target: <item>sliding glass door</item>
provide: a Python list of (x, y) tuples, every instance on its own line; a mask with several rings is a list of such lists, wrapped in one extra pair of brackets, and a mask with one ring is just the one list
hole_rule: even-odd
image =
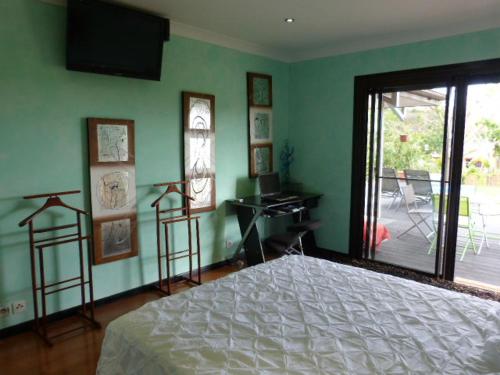
[(455, 281), (461, 283), (500, 291), (500, 105), (500, 83), (481, 83), (468, 85), (467, 90), (467, 100), (464, 135), (459, 216), (457, 236), (455, 266)]
[(450, 137), (449, 114), (453, 108), (454, 88), (440, 87), (373, 92), (369, 95), (367, 149), (366, 160), (367, 170), (365, 196), (364, 240), (363, 238), (364, 257), (386, 263), (433, 274), (438, 272), (441, 264), (443, 229), (446, 222), (446, 215), (441, 201), (446, 198), (449, 180), (448, 172), (450, 159), (449, 150)]
[(368, 259), (471, 285), (500, 290), (500, 105), (500, 59), (488, 61), (356, 77), (353, 146), (350, 252), (352, 257)]

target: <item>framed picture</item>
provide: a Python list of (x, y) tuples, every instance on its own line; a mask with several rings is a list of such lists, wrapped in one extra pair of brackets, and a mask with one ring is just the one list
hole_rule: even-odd
[(272, 77), (269, 75), (258, 73), (247, 73), (248, 100), (250, 108), (256, 106), (262, 107), (272, 107)]
[(94, 263), (100, 264), (138, 255), (136, 207), (135, 160), (134, 129), (134, 121), (129, 120), (106, 119), (100, 118), (88, 118), (89, 152), (90, 180), (91, 193)]
[(211, 211), (216, 209), (216, 185), (215, 162), (215, 96), (207, 94), (188, 92), (183, 92), (183, 115), (184, 137), (184, 178), (190, 182), (188, 195), (195, 199), (190, 202), (191, 213), (195, 213)]
[(270, 108), (251, 107), (249, 113), (250, 131), (250, 144), (272, 143), (272, 109)]
[(262, 174), (269, 173), (273, 171), (273, 145), (269, 143), (270, 144), (265, 144), (251, 145), (250, 148), (251, 159), (250, 160), (251, 165), (250, 166), (251, 177), (256, 177)]
[(269, 173), (273, 171), (272, 140), (273, 123), (272, 100), (272, 76), (265, 74), (248, 72), (247, 76), (248, 100), (248, 132), (249, 154), (249, 176), (252, 178), (264, 173)]
[(88, 123), (90, 162), (91, 165), (116, 165), (117, 163), (124, 164), (135, 165), (135, 152), (134, 127), (134, 121), (130, 120), (103, 119), (97, 118), (89, 118)]
[(137, 225), (136, 214), (117, 216), (111, 218), (93, 219), (94, 249), (98, 247), (101, 251), (95, 251), (94, 261), (96, 265), (131, 257), (137, 255)]

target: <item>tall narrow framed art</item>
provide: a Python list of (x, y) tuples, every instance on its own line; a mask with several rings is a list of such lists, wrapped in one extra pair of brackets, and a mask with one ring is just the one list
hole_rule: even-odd
[(183, 92), (183, 116), (184, 138), (184, 170), (185, 180), (189, 180), (189, 192), (187, 192), (194, 200), (190, 202), (190, 208), (192, 213), (205, 212), (215, 210), (216, 206), (216, 185), (215, 162), (215, 95), (190, 92)]
[(259, 73), (247, 73), (248, 101), (248, 128), (249, 150), (249, 173), (250, 177), (256, 177), (261, 174), (272, 172), (273, 167), (272, 158), (272, 133), (273, 123), (272, 100), (272, 76)]
[(94, 263), (100, 264), (138, 255), (136, 200), (135, 163), (134, 122), (130, 120), (105, 119), (101, 118), (89, 118), (87, 121), (88, 127), (90, 179), (92, 214), (92, 225), (94, 241)]

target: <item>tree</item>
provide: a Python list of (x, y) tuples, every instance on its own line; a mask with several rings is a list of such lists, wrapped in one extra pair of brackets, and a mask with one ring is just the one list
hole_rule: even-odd
[(482, 137), (492, 143), (494, 152), (494, 157), (500, 158), (500, 124), (491, 120), (487, 119), (482, 119), (477, 124), (483, 128)]
[[(439, 173), (441, 169), (442, 149), (444, 126), (444, 110), (443, 106), (430, 106), (428, 107), (412, 107), (406, 108), (404, 119), (399, 118), (392, 109), (388, 108), (384, 110), (383, 134), (384, 140), (383, 146), (384, 166), (394, 168), (398, 170), (411, 169), (424, 169), (432, 172)], [(408, 135), (408, 142), (400, 142), (400, 135), (404, 134)]]

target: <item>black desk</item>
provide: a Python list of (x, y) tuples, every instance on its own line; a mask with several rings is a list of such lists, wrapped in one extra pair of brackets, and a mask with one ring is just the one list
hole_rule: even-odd
[[(260, 196), (252, 196), (240, 199), (227, 200), (227, 202), (236, 208), (237, 215), (242, 238), (235, 251), (234, 258), (238, 256), (243, 247), (244, 248), (248, 266), (251, 266), (265, 262), (264, 252), (256, 224), (258, 219), (263, 216), (270, 217), (278, 217), (288, 215), (293, 215), (295, 222), (299, 221), (300, 216), (305, 220), (309, 219), (309, 209), (317, 206), (321, 194), (307, 193), (289, 193), (292, 195), (297, 195), (298, 198), (282, 202), (271, 202)], [(314, 233), (310, 232), (304, 238), (304, 244), (306, 248), (315, 247)]]

